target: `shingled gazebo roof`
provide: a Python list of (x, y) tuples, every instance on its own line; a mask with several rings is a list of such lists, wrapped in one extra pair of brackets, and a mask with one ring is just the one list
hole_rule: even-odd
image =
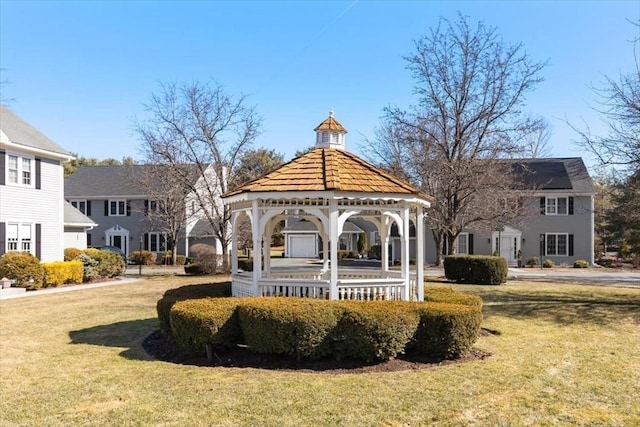
[(372, 165), (355, 155), (343, 150), (336, 149), (316, 148), (306, 154), (255, 180), (241, 186), (225, 194), (225, 198), (244, 193), (271, 192), (333, 191), (337, 192), (389, 194), (408, 196), (415, 196), (431, 202), (432, 198), (414, 187)]

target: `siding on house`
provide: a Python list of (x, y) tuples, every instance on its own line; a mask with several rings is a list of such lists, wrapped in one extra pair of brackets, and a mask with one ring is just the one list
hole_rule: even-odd
[[(19, 224), (19, 235), (18, 250), (22, 250), (22, 239), (26, 234), (20, 227), (27, 226), (30, 231), (30, 252), (45, 262), (54, 261), (63, 259), (64, 234), (63, 183), (63, 162), (73, 158), (70, 153), (4, 106), (0, 104), (0, 255), (9, 249), (8, 233), (14, 224)], [(21, 159), (31, 159), (30, 168), (31, 185), (10, 183), (8, 162), (10, 154), (18, 156), (18, 180), (21, 181), (24, 164)]]

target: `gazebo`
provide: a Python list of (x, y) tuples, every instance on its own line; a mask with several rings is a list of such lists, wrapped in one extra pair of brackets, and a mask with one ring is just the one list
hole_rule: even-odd
[[(315, 128), (316, 140), (314, 149), (271, 172), (223, 195), (223, 202), (230, 207), (233, 238), (231, 244), (232, 292), (234, 296), (292, 296), (331, 299), (368, 299), (423, 300), (423, 286), (416, 286), (423, 282), (424, 244), (424, 209), (430, 206), (432, 198), (417, 189), (385, 172), (345, 150), (345, 137), (347, 130), (334, 118), (331, 110), (329, 117)], [(322, 240), (322, 262), (313, 267), (287, 270), (272, 270), (270, 254), (271, 236), (277, 223), (291, 217), (304, 219), (316, 225)], [(340, 268), (338, 264), (338, 241), (347, 220), (352, 217), (360, 217), (376, 225), (381, 243), (381, 265), (379, 270)], [(253, 272), (243, 272), (238, 269), (238, 245), (236, 229), (243, 214), (251, 220), (253, 247)], [(401, 246), (400, 269), (390, 269), (388, 251), (391, 228), (396, 223)], [(415, 226), (415, 271), (411, 271), (410, 264), (411, 239), (409, 230), (411, 221)]]

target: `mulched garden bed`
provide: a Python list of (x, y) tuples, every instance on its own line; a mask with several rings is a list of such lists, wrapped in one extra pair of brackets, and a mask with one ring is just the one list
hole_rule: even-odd
[[(265, 355), (252, 352), (245, 347), (239, 347), (223, 353), (216, 353), (211, 361), (204, 357), (196, 357), (183, 351), (159, 330), (150, 335), (143, 341), (142, 346), (149, 355), (159, 360), (186, 365), (221, 367), (250, 368), (287, 371), (308, 372), (320, 372), (332, 374), (349, 373), (373, 373), (428, 369), (434, 367), (477, 360), (483, 360), (492, 354), (478, 349), (472, 348), (468, 354), (455, 360), (430, 359), (409, 355), (401, 355), (397, 358), (389, 361), (377, 363), (368, 363), (356, 360), (337, 360), (331, 359), (298, 361), (294, 358), (280, 355)], [(493, 335), (494, 331), (483, 330), (480, 335)]]

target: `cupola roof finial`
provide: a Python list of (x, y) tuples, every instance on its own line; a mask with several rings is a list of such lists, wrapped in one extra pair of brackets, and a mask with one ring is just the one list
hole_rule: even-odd
[(334, 109), (331, 107), (329, 111), (329, 116), (332, 117), (334, 116)]

